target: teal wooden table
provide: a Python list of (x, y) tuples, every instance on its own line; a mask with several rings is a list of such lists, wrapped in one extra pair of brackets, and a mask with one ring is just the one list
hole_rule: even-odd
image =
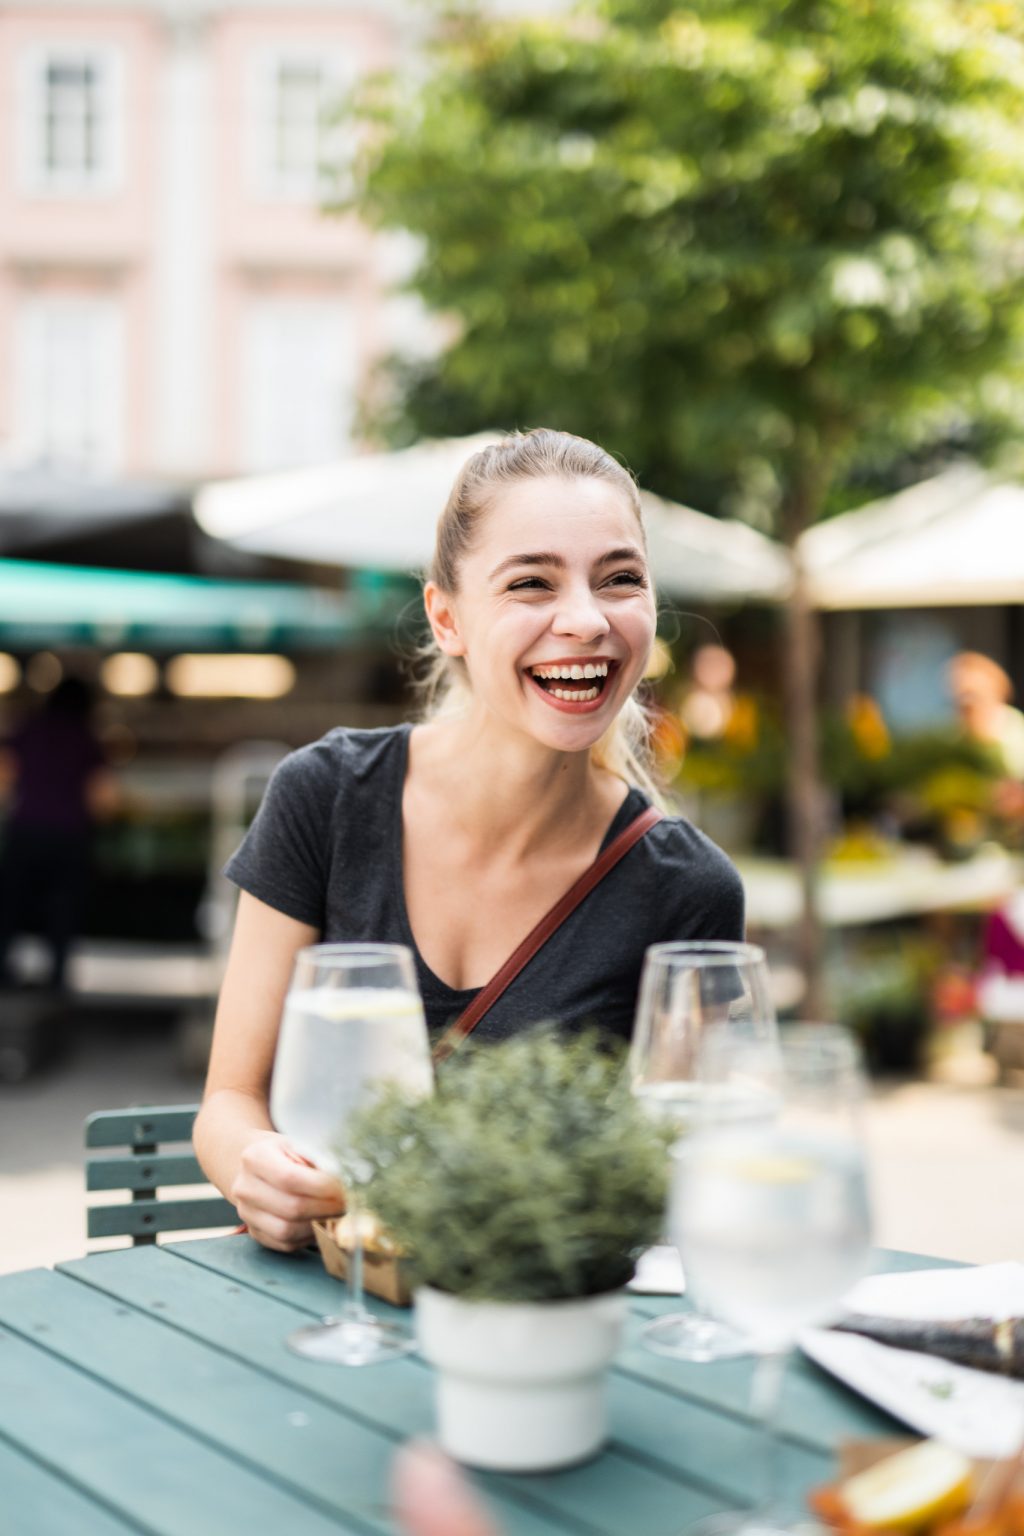
[[(396, 1448), (406, 1437), (432, 1433), (432, 1372), (416, 1356), (372, 1368), (349, 1370), (307, 1362), (286, 1350), (283, 1337), (297, 1323), (337, 1309), (342, 1293), (311, 1252), (289, 1257), (268, 1253), (243, 1235), (98, 1254), (57, 1267), (0, 1276), (0, 1532), (7, 1536), (329, 1536), (373, 1536), (394, 1531), (387, 1508), (389, 1468)], [(644, 1321), (679, 1304), (638, 1296), (610, 1385), (611, 1444), (588, 1465), (556, 1474), (476, 1477), (509, 1536), (674, 1536), (694, 1518), (756, 1497), (757, 1457), (747, 1409), (750, 1361), (690, 1367), (647, 1353), (636, 1340)], [(780, 1409), (785, 1494), (793, 1512), (800, 1510), (807, 1487), (832, 1475), (834, 1447), (846, 1436), (894, 1432), (894, 1423), (799, 1358), (788, 1373)], [(911, 1268), (934, 1262), (908, 1255), (879, 1254), (877, 1268)]]

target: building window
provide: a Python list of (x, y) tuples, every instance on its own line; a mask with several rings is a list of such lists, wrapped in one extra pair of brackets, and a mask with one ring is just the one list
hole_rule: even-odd
[(86, 46), (30, 49), (23, 59), (20, 119), (23, 185), (29, 193), (59, 195), (89, 195), (115, 191), (121, 180), (122, 96), (122, 68), (119, 54), (114, 49)]
[(337, 119), (337, 110), (353, 77), (339, 57), (288, 52), (259, 58), (254, 69), (252, 93), (253, 111), (251, 186), (258, 196), (304, 202), (318, 202), (330, 193), (334, 170), (345, 165), (352, 131)]
[(347, 451), (351, 442), (357, 379), (357, 368), (350, 306), (340, 300), (266, 300), (254, 302), (245, 316), (241, 354), (241, 469), (255, 472), (327, 461)]
[(123, 345), (121, 315), (114, 301), (57, 297), (27, 300), (18, 316), (13, 399), (16, 403), (15, 438), (17, 451), (29, 457), (72, 466), (108, 471), (120, 469), (123, 453)]

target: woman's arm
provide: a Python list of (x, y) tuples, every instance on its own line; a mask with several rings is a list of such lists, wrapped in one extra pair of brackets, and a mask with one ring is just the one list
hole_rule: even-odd
[(297, 950), (319, 939), (318, 930), (287, 916), (243, 891), (218, 1007), (204, 1101), (194, 1129), (194, 1144), (202, 1167), (211, 1181), (234, 1203), (253, 1236), (266, 1246), (288, 1252), (310, 1241), (312, 1218), (338, 1214), (345, 1206), (338, 1181), (307, 1163), (271, 1125), (268, 1104), (270, 1079), (284, 999)]

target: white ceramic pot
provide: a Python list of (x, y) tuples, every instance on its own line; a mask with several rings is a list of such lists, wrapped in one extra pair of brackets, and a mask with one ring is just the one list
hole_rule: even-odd
[(423, 1286), (415, 1295), (417, 1336), (422, 1353), (437, 1369), (438, 1434), (442, 1447), (455, 1458), (475, 1467), (507, 1471), (538, 1471), (573, 1465), (597, 1453), (607, 1435), (606, 1374), (620, 1341), (627, 1301), (625, 1291), (581, 1299), (516, 1303), (467, 1300)]

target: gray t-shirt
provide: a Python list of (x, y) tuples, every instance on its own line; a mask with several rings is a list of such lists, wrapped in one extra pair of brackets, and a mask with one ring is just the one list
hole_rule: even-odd
[[(477, 992), (450, 988), (426, 965), (416, 946), (406, 909), (402, 873), (402, 796), (408, 759), (409, 725), (377, 730), (334, 729), (318, 741), (289, 755), (276, 769), (255, 820), (224, 872), (234, 883), (274, 908), (317, 929), (324, 942), (396, 942), (412, 949), (431, 1033), (441, 1030), (462, 1012)], [(648, 944), (670, 940), (733, 940), (743, 938), (743, 888), (729, 859), (686, 820), (669, 816), (654, 826), (570, 915), (479, 1023), (473, 1038), (495, 1041), (545, 1019), (578, 1028), (594, 1024), (626, 1040), (630, 1036), (641, 964)], [(603, 848), (649, 803), (641, 792), (632, 788), (607, 830)], [(552, 889), (547, 905), (552, 905), (563, 892)]]

